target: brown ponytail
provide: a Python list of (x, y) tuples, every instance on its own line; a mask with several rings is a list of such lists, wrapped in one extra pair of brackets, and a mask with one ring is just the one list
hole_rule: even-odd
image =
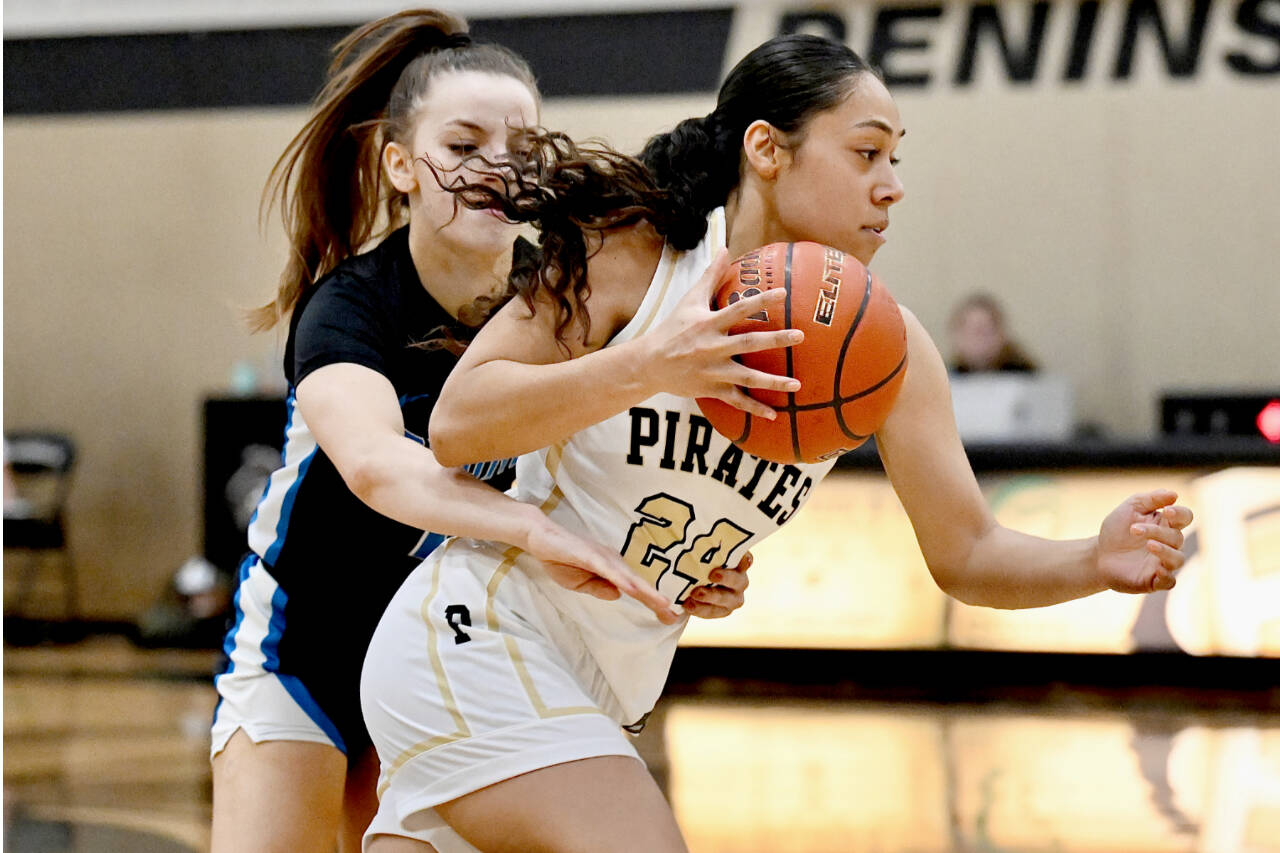
[(437, 10), (406, 10), (369, 23), (351, 33), (335, 46), (327, 82), (318, 96), (313, 114), (276, 161), (264, 190), (263, 209), (279, 204), (282, 221), (289, 238), (290, 253), (274, 300), (249, 312), (248, 323), (255, 332), (270, 329), (290, 313), (304, 290), (374, 238), (381, 209), (386, 213), (386, 229), (397, 227), (403, 216), (403, 197), (394, 191), (384, 198), (380, 153), (387, 140), (407, 140), (432, 77), (442, 71), (478, 70), (507, 75), (523, 81), (537, 95), (533, 74), (522, 59), (499, 45), (472, 45), (462, 18)]

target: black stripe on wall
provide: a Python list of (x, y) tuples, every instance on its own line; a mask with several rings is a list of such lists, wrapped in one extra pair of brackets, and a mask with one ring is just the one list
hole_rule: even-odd
[[(4, 40), (4, 115), (295, 105), (308, 103), (320, 88), (333, 45), (354, 27), (341, 26)], [(476, 40), (498, 42), (511, 48), (529, 60), (546, 97), (710, 92), (718, 87), (733, 11), (726, 8), (625, 14), (481, 19), (470, 22)]]

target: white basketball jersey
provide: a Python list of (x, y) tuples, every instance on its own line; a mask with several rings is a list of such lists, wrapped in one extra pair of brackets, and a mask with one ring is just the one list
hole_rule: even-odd
[[(748, 549), (791, 519), (835, 462), (781, 465), (745, 453), (712, 428), (693, 399), (661, 393), (550, 448), (524, 456), (518, 461), (515, 493), (521, 501), (541, 505), (552, 519), (622, 553), (628, 564), (677, 604), (717, 566), (736, 565)], [(611, 603), (566, 590), (526, 565), (547, 597), (576, 626), (631, 721), (652, 709), (665, 682), (678, 639), (686, 620), (664, 627), (649, 610), (627, 596)], [(653, 280), (634, 318), (607, 345), (614, 346), (638, 337), (671, 312), (726, 244), (725, 212), (719, 208), (708, 217), (708, 233), (698, 248), (682, 253), (665, 246)], [(761, 565), (752, 571), (787, 570), (781, 566)]]

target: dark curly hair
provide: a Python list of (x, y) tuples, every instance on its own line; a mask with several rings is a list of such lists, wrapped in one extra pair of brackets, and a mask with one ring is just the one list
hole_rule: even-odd
[(852, 92), (861, 74), (874, 72), (865, 61), (845, 45), (811, 35), (796, 34), (771, 39), (754, 49), (735, 66), (720, 89), (716, 108), (707, 116), (685, 120), (670, 131), (651, 138), (637, 159), (597, 142), (577, 143), (565, 134), (539, 129), (521, 132), (510, 160), (497, 164), (482, 160), (470, 165), (500, 179), (501, 189), (474, 183), (449, 186), (460, 203), (476, 208), (497, 207), (512, 221), (533, 223), (540, 233), (541, 254), (512, 267), (508, 293), (522, 295), (531, 311), (540, 291), (556, 305), (556, 336), (562, 347), (571, 324), (578, 323), (584, 340), (590, 330), (584, 303), (590, 292), (586, 272), (594, 236), (644, 219), (677, 250), (693, 249), (705, 236), (707, 214), (727, 201), (741, 181), (742, 139), (749, 124), (763, 119), (798, 144), (809, 119), (841, 102)]

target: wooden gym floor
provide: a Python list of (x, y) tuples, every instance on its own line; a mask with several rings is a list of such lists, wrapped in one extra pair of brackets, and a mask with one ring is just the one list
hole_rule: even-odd
[[(641, 739), (642, 750), (673, 803), (694, 853), (836, 853), (840, 851), (1031, 851), (1263, 853), (1280, 849), (1280, 685), (1260, 704), (1207, 695), (1201, 701), (1099, 701), (1096, 695), (1059, 690), (1034, 701), (935, 702), (787, 694), (747, 695), (723, 680), (674, 691)], [(4, 849), (13, 853), (130, 851), (136, 853), (204, 850), (208, 842), (209, 799), (208, 724), (216, 701), (209, 678), (218, 661), (215, 652), (141, 650), (119, 637), (97, 637), (69, 646), (4, 649)]]

